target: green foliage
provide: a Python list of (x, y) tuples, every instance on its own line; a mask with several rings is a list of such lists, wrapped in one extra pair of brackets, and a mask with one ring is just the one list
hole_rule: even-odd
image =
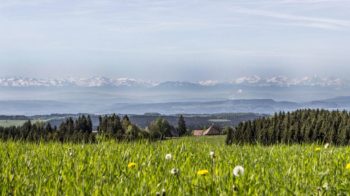
[(178, 125), (177, 129), (180, 136), (182, 136), (186, 134), (187, 132), (186, 122), (185, 121), (183, 115), (180, 115), (178, 121)]
[(125, 132), (126, 129), (122, 125), (122, 123), (119, 117), (115, 114), (114, 114), (110, 116), (100, 116), (99, 119), (99, 124), (98, 131), (99, 133), (104, 135), (109, 138), (116, 138), (120, 140), (123, 139)]
[(171, 131), (174, 129), (166, 119), (160, 117), (153, 121), (152, 121), (148, 127), (151, 139), (165, 139), (165, 137), (171, 137), (172, 135)]
[[(124, 140), (129, 141), (141, 139), (150, 139), (154, 140), (159, 139), (163, 139), (166, 137), (172, 137), (176, 130), (172, 127), (168, 121), (162, 118), (159, 118), (152, 122), (149, 127), (150, 132), (143, 130), (136, 125), (132, 123), (127, 115), (123, 116), (122, 121), (118, 115), (114, 114), (113, 115), (99, 116), (99, 126), (97, 129), (97, 133), (93, 133), (93, 125), (90, 116), (83, 115), (76, 118), (69, 117), (62, 122), (59, 127), (52, 127), (50, 123), (46, 123), (38, 121), (32, 122), (28, 120), (21, 126), (0, 127), (0, 140), (16, 140), (36, 142), (45, 141), (75, 142), (89, 143), (103, 140), (115, 139), (122, 142)], [(95, 136), (99, 135), (98, 138)]]
[(79, 117), (75, 120), (72, 119), (74, 118), (69, 118), (64, 121), (60, 126), (58, 132), (58, 137), (59, 141), (63, 142), (67, 141), (76, 142), (91, 142), (95, 140), (94, 136), (92, 134), (92, 124), (91, 120), (89, 116), (87, 117), (83, 115)]
[(62, 122), (58, 129), (56, 127), (52, 127), (50, 123), (40, 122), (42, 121), (36, 121), (33, 123), (29, 120), (25, 122), (22, 126), (0, 127), (0, 140), (16, 140), (36, 142), (45, 141), (75, 142), (95, 142), (95, 137), (92, 131), (92, 123), (90, 117), (82, 115), (75, 120), (68, 118)]
[(309, 110), (300, 110), (290, 113), (281, 112), (271, 117), (266, 117), (252, 121), (243, 122), (239, 124), (233, 134), (227, 135), (227, 140), (231, 140), (235, 143), (251, 143), (255, 144), (258, 143), (267, 145), (279, 143), (293, 144), (294, 143), (300, 144), (301, 143), (330, 143), (336, 145), (350, 145), (350, 114), (347, 112), (320, 110)]
[(232, 127), (225, 127), (224, 131), (223, 132), (227, 134), (226, 140), (225, 141), (226, 145), (230, 145), (232, 144), (232, 140), (233, 134), (234, 131)]
[[(155, 195), (164, 189), (166, 195), (347, 195), (350, 191), (350, 171), (345, 168), (349, 161), (350, 147), (337, 147), (331, 146), (326, 149), (316, 145), (276, 145), (272, 146), (250, 145), (239, 145), (225, 146), (223, 137), (185, 137), (185, 138), (149, 143), (145, 141), (129, 142), (102, 141), (94, 144), (57, 143), (53, 142), (35, 144), (26, 142), (0, 142), (0, 195)], [(238, 177), (233, 175), (233, 168), (238, 165), (244, 166), (245, 173)], [(208, 170), (209, 174), (205, 176), (200, 176), (196, 173), (200, 170)], [(171, 160), (166, 160), (164, 156), (169, 153), (173, 156)], [(174, 167), (180, 171), (175, 175), (170, 172)], [(132, 162), (136, 164), (135, 168), (129, 169), (128, 164)], [(215, 157), (210, 155), (211, 150), (215, 153)]]
[(98, 128), (98, 133), (104, 137), (102, 138), (109, 139), (116, 139), (120, 141), (123, 140), (127, 140), (129, 141), (138, 139), (147, 138), (149, 137), (149, 134), (134, 124), (132, 124), (128, 116), (127, 115), (123, 116), (122, 120), (120, 120), (119, 116), (118, 116), (114, 114), (110, 116), (100, 116), (99, 118), (100, 124)]

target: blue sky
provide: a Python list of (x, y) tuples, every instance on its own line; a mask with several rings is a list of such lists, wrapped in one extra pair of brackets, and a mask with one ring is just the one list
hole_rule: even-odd
[(216, 80), (230, 80), (241, 76), (254, 75), (266, 76), (279, 75), (298, 77), (315, 75), (345, 78), (350, 74), (350, 11), (350, 1), (346, 0), (235, 0), (95, 0), (0, 0), (0, 76), (56, 77), (86, 77), (99, 75), (110, 77), (129, 77), (150, 80), (180, 80), (195, 81), (211, 79)]

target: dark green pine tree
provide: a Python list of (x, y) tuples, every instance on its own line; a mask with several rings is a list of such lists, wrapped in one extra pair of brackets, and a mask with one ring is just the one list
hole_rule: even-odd
[(226, 127), (224, 131), (225, 132), (227, 133), (226, 139), (225, 141), (226, 145), (231, 145), (233, 143), (234, 131), (232, 127)]
[(180, 115), (178, 121), (178, 125), (177, 129), (180, 136), (182, 136), (186, 134), (187, 132), (186, 122), (185, 121), (183, 115)]

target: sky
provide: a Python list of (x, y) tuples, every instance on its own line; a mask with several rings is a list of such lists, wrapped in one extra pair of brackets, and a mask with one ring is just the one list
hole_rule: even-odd
[(113, 78), (124, 77), (161, 81), (176, 80), (189, 81), (212, 80), (231, 80), (238, 77), (257, 75), (264, 77), (279, 75), (298, 77), (318, 75), (326, 77), (346, 78), (350, 73), (350, 11), (350, 0), (197, 0), (28, 0), (0, 0), (0, 77), (17, 76), (47, 78), (104, 76)]

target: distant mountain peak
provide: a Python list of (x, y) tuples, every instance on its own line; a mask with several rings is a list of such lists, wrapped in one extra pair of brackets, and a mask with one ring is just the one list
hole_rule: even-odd
[(43, 79), (23, 77), (4, 77), (0, 78), (0, 87), (60, 87), (65, 86), (88, 87), (154, 87), (163, 88), (167, 87), (172, 88), (196, 88), (215, 87), (223, 84), (228, 85), (242, 86), (259, 87), (285, 87), (298, 86), (321, 87), (340, 87), (347, 86), (348, 82), (339, 78), (321, 77), (317, 76), (297, 78), (291, 78), (284, 76), (262, 77), (254, 75), (252, 76), (246, 76), (238, 78), (230, 82), (220, 82), (216, 80), (204, 80), (196, 82), (180, 81), (172, 81), (158, 82), (124, 77), (120, 78), (110, 78), (101, 76), (97, 76), (84, 78), (76, 78), (72, 77), (65, 79)]
[(263, 78), (255, 75), (251, 76), (247, 76), (238, 78), (232, 83), (243, 85), (254, 86), (278, 86), (282, 87), (299, 86), (316, 86), (323, 87), (334, 86), (338, 87), (343, 86), (347, 84), (347, 82), (339, 78), (327, 77), (312, 76), (312, 77), (307, 76), (300, 78), (291, 78), (284, 76), (276, 76)]

